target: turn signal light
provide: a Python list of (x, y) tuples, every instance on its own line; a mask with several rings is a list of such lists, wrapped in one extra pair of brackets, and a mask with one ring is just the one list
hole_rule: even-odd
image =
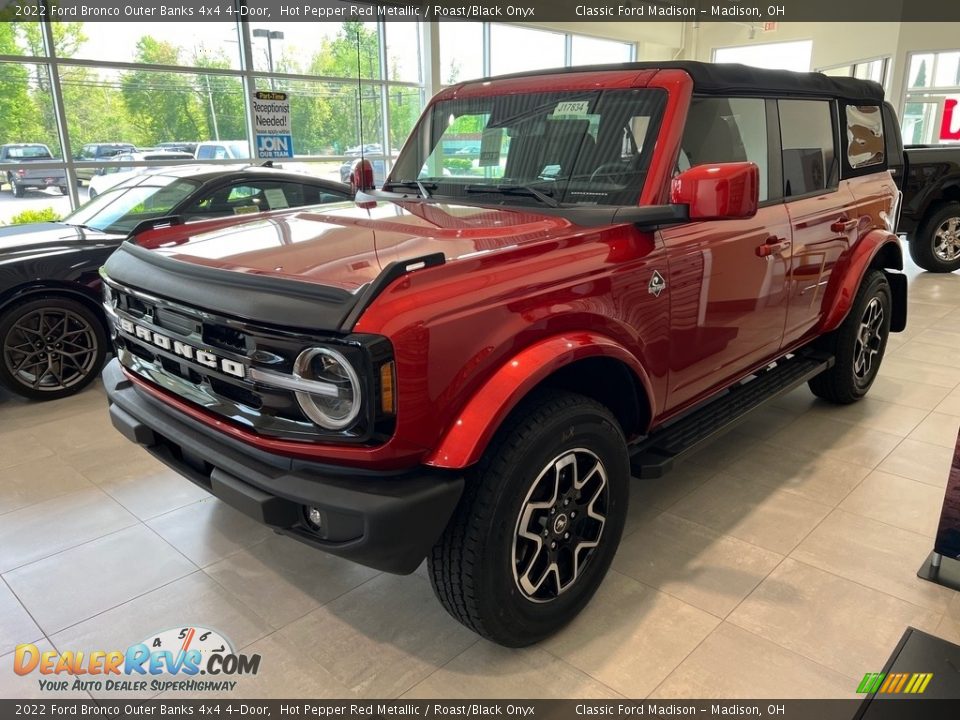
[(395, 395), (394, 384), (395, 363), (391, 361), (381, 365), (380, 370), (381, 402), (381, 411), (386, 414), (395, 414)]

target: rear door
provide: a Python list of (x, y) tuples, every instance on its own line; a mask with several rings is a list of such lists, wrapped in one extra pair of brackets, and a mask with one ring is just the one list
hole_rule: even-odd
[(754, 218), (687, 223), (661, 231), (669, 265), (667, 281), (671, 303), (671, 332), (668, 401), (671, 410), (688, 403), (746, 373), (750, 368), (779, 353), (787, 309), (785, 277), (790, 257), (790, 226), (780, 194), (779, 164), (775, 155), (779, 143), (776, 122), (776, 101), (757, 98), (710, 98), (693, 98), (678, 161), (678, 172), (697, 165), (739, 161), (753, 161), (760, 169), (760, 208)]
[(781, 99), (778, 103), (782, 151), (783, 193), (791, 228), (793, 248), (787, 278), (789, 302), (784, 338), (784, 344), (792, 344), (813, 330), (819, 319), (828, 284), (838, 260), (856, 239), (858, 226), (854, 198), (847, 181), (841, 182), (837, 144), (837, 106), (833, 100)]

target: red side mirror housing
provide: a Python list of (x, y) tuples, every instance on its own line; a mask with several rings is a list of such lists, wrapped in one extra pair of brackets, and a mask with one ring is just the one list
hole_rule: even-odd
[(689, 169), (672, 178), (670, 198), (672, 204), (688, 205), (690, 220), (748, 218), (757, 213), (759, 192), (759, 167), (751, 161), (701, 165)]
[(372, 164), (367, 159), (358, 159), (353, 165), (350, 174), (350, 185), (352, 193), (362, 192), (374, 189), (374, 173)]

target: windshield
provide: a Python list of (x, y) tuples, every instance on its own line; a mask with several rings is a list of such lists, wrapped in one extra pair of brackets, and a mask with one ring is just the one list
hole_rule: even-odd
[(424, 115), (383, 189), (392, 190), (391, 185), (415, 187), (418, 180), (432, 195), (515, 204), (625, 205), (638, 203), (666, 98), (665, 91), (650, 89), (552, 92), (456, 99), (437, 103)]
[(199, 187), (200, 183), (193, 180), (160, 176), (151, 176), (151, 184), (125, 185), (115, 187), (98, 196), (67, 217), (63, 222), (73, 225), (79, 225), (107, 233), (126, 234), (132, 231), (140, 222), (169, 214)]

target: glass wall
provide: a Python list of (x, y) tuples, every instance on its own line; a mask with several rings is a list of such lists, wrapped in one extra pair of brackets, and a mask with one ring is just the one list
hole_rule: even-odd
[(521, 26), (492, 23), (450, 22), (439, 26), (441, 82), (447, 85), (479, 77), (525, 71), (570, 66), (628, 62), (635, 59), (636, 45), (632, 43)]
[[(362, 134), (365, 153), (383, 166), (405, 139), (421, 110), (425, 99), (420, 23), (318, 23), (255, 23), (239, 22), (100, 23), (96, 22), (0, 23), (0, 145), (19, 145), (6, 151), (9, 160), (0, 164), (0, 223), (13, 223), (23, 211), (44, 211), (44, 217), (62, 216), (87, 199), (89, 181), (115, 161), (111, 157), (134, 149), (143, 150), (173, 143), (192, 149), (205, 140), (230, 144), (230, 154), (197, 154), (206, 162), (227, 162), (250, 157), (249, 94), (260, 89), (290, 93), (294, 159), (281, 161), (284, 167), (340, 181), (359, 150)], [(28, 153), (33, 168), (50, 173), (51, 187), (35, 188), (16, 180), (17, 169), (24, 165)], [(73, 196), (60, 192), (73, 187)], [(129, 161), (145, 165), (159, 162)]]
[(721, 48), (715, 49), (713, 53), (713, 61), (719, 63), (739, 63), (769, 69), (780, 69), (804, 72), (810, 71), (813, 42), (808, 40), (776, 43), (769, 43)]
[(960, 51), (913, 53), (908, 55), (907, 88), (901, 123), (905, 144), (950, 144), (960, 142)]
[(886, 89), (888, 88), (889, 76), (890, 56), (860, 61), (844, 65), (822, 68), (818, 70), (829, 76), (850, 77), (875, 81)]
[[(0, 24), (0, 145), (17, 145), (0, 164), (0, 224), (15, 222), (23, 211), (43, 211), (45, 217), (62, 217), (89, 198), (89, 181), (109, 168), (171, 164), (163, 161), (118, 160), (113, 156), (171, 145), (194, 152), (198, 142), (217, 141), (216, 149), (196, 150), (200, 162), (223, 163), (251, 157), (251, 93), (262, 89), (290, 93), (294, 158), (276, 162), (284, 167), (335, 180), (345, 180), (361, 146), (381, 179), (418, 118), (430, 89), (424, 59), (425, 26), (416, 22), (236, 22), (25, 22)], [(569, 65), (633, 60), (634, 44), (506, 24), (452, 22), (439, 24), (439, 80), (441, 85), (480, 76)], [(36, 188), (14, 181), (27, 153), (33, 168), (50, 174), (49, 187)]]

